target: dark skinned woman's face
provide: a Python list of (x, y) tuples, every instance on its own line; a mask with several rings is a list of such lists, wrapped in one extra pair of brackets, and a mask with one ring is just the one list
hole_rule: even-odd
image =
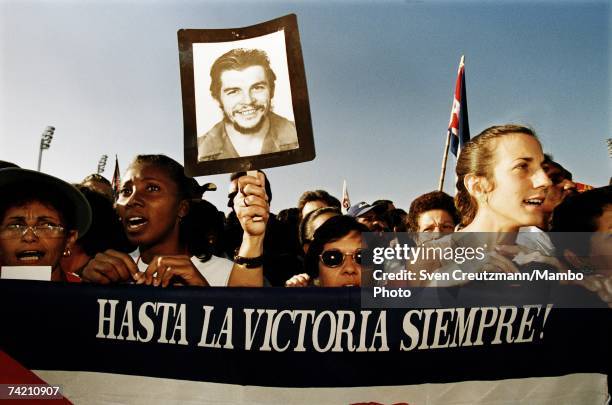
[(127, 236), (131, 243), (148, 247), (167, 242), (169, 238), (178, 238), (179, 219), (186, 214), (184, 206), (179, 199), (177, 185), (163, 169), (148, 163), (134, 163), (128, 170), (124, 178), (116, 204), (117, 211), (122, 221)]

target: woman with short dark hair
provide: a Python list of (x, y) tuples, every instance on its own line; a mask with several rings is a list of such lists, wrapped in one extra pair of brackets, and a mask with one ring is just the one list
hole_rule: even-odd
[(311, 278), (319, 281), (314, 284), (323, 287), (336, 287), (361, 286), (361, 278), (363, 245), (362, 232), (368, 232), (367, 227), (357, 222), (353, 217), (342, 215), (331, 217), (315, 231), (314, 237), (305, 258), (305, 269)]
[[(116, 208), (129, 241), (140, 250), (135, 260), (126, 254), (112, 250), (99, 254), (83, 270), (83, 279), (104, 284), (134, 280), (138, 283), (163, 287), (176, 284), (199, 286), (263, 286), (262, 264), (263, 240), (269, 209), (264, 188), (263, 176), (256, 177), (246, 176), (239, 179), (239, 191), (234, 198), (234, 208), (245, 232), (233, 262), (211, 255), (210, 237), (202, 228), (206, 226), (206, 219), (200, 214), (209, 207), (203, 207), (202, 189), (194, 179), (185, 176), (183, 166), (169, 157), (162, 155), (139, 155), (131, 164), (123, 178), (116, 202)], [(211, 222), (216, 221), (216, 213), (207, 219)]]
[(412, 201), (407, 218), (407, 224), (410, 232), (412, 232), (417, 244), (423, 243), (429, 240), (444, 236), (446, 234), (454, 232), (455, 227), (459, 222), (460, 218), (454, 203), (453, 197), (441, 191), (432, 191), (418, 197)]
[(86, 234), (91, 222), (91, 209), (85, 197), (73, 186), (57, 178), (46, 174), (19, 168), (8, 168), (0, 170), (0, 266), (51, 266), (51, 281), (70, 281), (61, 269), (60, 258), (71, 255), (71, 249), (78, 237)]

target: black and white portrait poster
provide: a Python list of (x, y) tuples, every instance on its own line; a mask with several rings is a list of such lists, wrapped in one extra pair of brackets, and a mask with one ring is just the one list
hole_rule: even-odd
[(272, 167), (312, 160), (315, 154), (303, 61), (295, 15), (291, 15), (246, 28), (222, 29), (180, 30), (178, 34), (180, 54), (184, 128), (185, 167), (188, 175), (195, 176)]

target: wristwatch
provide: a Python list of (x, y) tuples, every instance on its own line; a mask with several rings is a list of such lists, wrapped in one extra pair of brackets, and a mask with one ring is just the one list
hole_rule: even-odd
[(250, 269), (253, 268), (257, 268), (262, 266), (263, 264), (263, 255), (256, 257), (246, 257), (240, 256), (236, 254), (233, 260), (236, 264), (245, 266), (245, 267)]

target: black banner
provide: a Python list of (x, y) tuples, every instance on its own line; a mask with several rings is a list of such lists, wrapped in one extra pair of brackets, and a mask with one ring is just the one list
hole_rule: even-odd
[[(346, 387), (432, 383), (563, 375), (574, 373), (600, 373), (610, 375), (612, 352), (612, 311), (608, 309), (556, 309), (552, 304), (510, 305), (493, 307), (370, 309), (360, 307), (360, 289), (278, 288), (245, 289), (235, 288), (179, 288), (167, 289), (128, 285), (111, 287), (26, 281), (2, 280), (0, 284), (0, 348), (29, 369), (93, 371), (247, 385), (286, 387)], [(464, 288), (461, 295), (468, 301), (472, 299)], [(417, 292), (424, 297), (437, 289)], [(511, 294), (519, 290), (504, 290), (499, 294)], [(452, 295), (457, 291), (449, 288), (443, 292)]]

